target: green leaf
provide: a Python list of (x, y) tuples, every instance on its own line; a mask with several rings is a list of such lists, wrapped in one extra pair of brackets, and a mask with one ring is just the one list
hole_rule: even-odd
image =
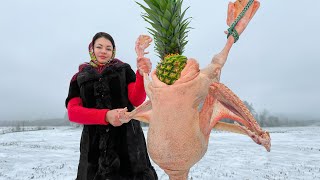
[(159, 15), (155, 13), (155, 12), (148, 8), (142, 5), (140, 5), (144, 10), (145, 11), (147, 15), (143, 15), (145, 16), (149, 16), (150, 20), (152, 20), (154, 22), (159, 22), (160, 20)]
[(175, 29), (179, 24), (179, 18), (177, 16), (173, 16), (171, 19), (171, 24)]
[[(186, 12), (189, 8), (188, 6), (183, 12), (180, 17), (182, 21), (182, 19), (184, 18)], [(188, 19), (188, 18), (187, 17), (187, 19)]]
[(189, 41), (185, 41), (182, 45), (183, 48), (188, 42)]
[(182, 8), (183, 0), (144, 0), (146, 6), (136, 2), (146, 13), (142, 16), (145, 21), (149, 23), (152, 27), (147, 28), (149, 32), (154, 38), (155, 46), (155, 50), (160, 58), (162, 58), (169, 53), (173, 53), (178, 52), (181, 54), (184, 48), (188, 41), (186, 41), (188, 30), (189, 29), (190, 18), (184, 18), (189, 7), (182, 11), (181, 8)]
[(145, 2), (149, 7), (149, 8), (157, 14), (161, 14), (161, 12), (158, 1), (154, 0), (149, 0), (151, 1), (145, 0)]
[(172, 13), (167, 9), (166, 9), (163, 16), (164, 17), (169, 20), (172, 18)]
[(162, 17), (161, 20), (161, 22), (160, 22), (162, 26), (164, 29), (168, 29), (170, 24), (169, 20), (168, 20), (164, 17)]
[(159, 0), (160, 2), (159, 3), (161, 12), (165, 12), (167, 5), (167, 4), (166, 0)]

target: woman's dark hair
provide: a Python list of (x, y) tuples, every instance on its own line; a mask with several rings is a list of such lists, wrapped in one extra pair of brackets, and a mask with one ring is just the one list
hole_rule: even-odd
[(113, 39), (112, 36), (107, 33), (103, 32), (99, 32), (97, 33), (96, 33), (92, 40), (92, 44), (93, 46), (95, 42), (98, 38), (103, 37), (107, 39), (112, 43), (113, 49), (115, 49), (115, 44)]

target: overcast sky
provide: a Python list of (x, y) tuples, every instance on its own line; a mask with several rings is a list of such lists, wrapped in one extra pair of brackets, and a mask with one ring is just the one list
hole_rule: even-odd
[[(136, 70), (134, 43), (139, 34), (146, 34), (148, 24), (140, 17), (142, 10), (133, 0), (120, 0), (116, 1), (102, 0), (11, 0), (1, 2), (0, 11), (0, 59), (1, 63), (0, 80), (0, 120), (29, 120), (41, 118), (62, 118), (66, 111), (64, 104), (71, 78), (77, 71), (78, 65), (89, 60), (87, 49), (89, 43), (96, 32), (104, 31), (109, 33), (114, 37), (117, 48), (117, 58), (127, 62)], [(265, 109), (272, 113), (288, 114), (316, 118), (320, 118), (320, 60), (319, 13), (320, 1), (316, 0), (297, 1), (281, 0), (261, 0), (261, 7), (254, 18), (233, 48), (222, 72), (221, 81), (236, 93), (241, 99), (253, 104), (254, 108), (259, 112)], [(191, 6), (186, 15), (193, 17), (190, 25), (194, 28), (190, 31), (187, 45), (185, 51), (186, 56), (196, 58), (203, 69), (211, 60), (212, 56), (220, 51), (226, 42), (226, 35), (222, 32), (228, 28), (225, 23), (228, 1), (224, 0), (208, 1), (184, 0), (184, 7)], [(149, 48), (151, 60), (154, 68), (159, 60), (155, 54), (152, 47)]]

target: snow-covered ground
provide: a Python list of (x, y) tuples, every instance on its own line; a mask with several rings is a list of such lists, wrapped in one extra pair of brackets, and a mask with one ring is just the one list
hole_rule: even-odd
[[(271, 152), (268, 153), (264, 148), (255, 144), (252, 140), (245, 136), (230, 133), (218, 132), (212, 132), (208, 151), (202, 160), (192, 167), (189, 174), (189, 179), (196, 180), (224, 180), (235, 179), (248, 180), (270, 179), (307, 180), (320, 179), (320, 127), (299, 127), (297, 128), (270, 128), (272, 143)], [(79, 155), (79, 143), (81, 132), (81, 128), (63, 127), (60, 127), (52, 129), (35, 131), (0, 134), (0, 180), (24, 180), (28, 179), (45, 180), (71, 180), (75, 179)], [(168, 176), (156, 165), (154, 164), (160, 180), (167, 180)], [(1, 132), (5, 132), (3, 128)]]

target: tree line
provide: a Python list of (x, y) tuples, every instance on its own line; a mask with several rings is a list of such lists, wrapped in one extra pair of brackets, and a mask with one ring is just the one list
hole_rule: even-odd
[[(271, 113), (267, 110), (263, 110), (262, 112), (257, 112), (254, 108), (252, 104), (247, 102), (248, 101), (243, 101), (246, 106), (252, 114), (259, 124), (260, 126), (265, 127), (279, 127), (284, 126), (288, 127), (293, 126), (304, 126), (315, 125), (320, 126), (320, 120), (315, 120), (297, 119), (299, 118), (294, 119), (282, 116), (278, 116)], [(28, 126), (67, 126), (80, 127), (81, 125), (69, 121), (67, 113), (66, 112), (63, 118), (47, 119), (42, 119), (30, 121), (26, 120), (22, 121), (0, 121), (0, 126), (9, 126), (13, 127), (22, 128)], [(230, 123), (234, 123), (234, 121), (229, 119), (223, 119), (222, 121)], [(148, 126), (148, 124), (146, 123), (141, 122), (142, 127), (143, 126)]]
[[(246, 106), (252, 114), (261, 127), (282, 127), (301, 126), (320, 125), (320, 120), (298, 119), (299, 118), (291, 119), (290, 119), (287, 117), (282, 116), (280, 117), (271, 113), (267, 110), (266, 109), (261, 112), (257, 112), (254, 108), (252, 104), (247, 102), (248, 101), (243, 101)], [(228, 119), (223, 119), (224, 122), (232, 123), (235, 121)]]

